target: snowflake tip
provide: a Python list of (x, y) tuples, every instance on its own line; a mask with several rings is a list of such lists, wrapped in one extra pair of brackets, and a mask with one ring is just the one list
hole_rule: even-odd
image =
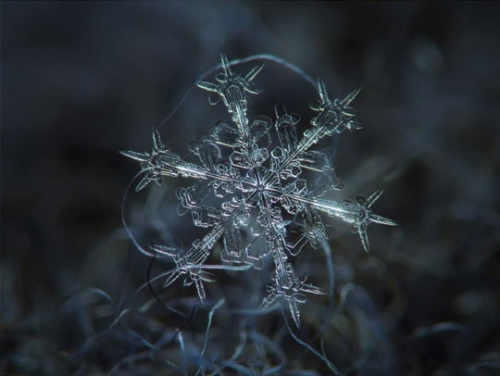
[(354, 90), (350, 93), (341, 101), (341, 105), (344, 106), (348, 106), (359, 94), (362, 89), (362, 87), (360, 87)]
[(396, 226), (400, 225), (395, 221), (388, 218), (383, 217), (379, 215), (371, 215), (371, 217), (370, 217), (372, 222), (384, 225), (392, 226)]
[(119, 153), (127, 157), (132, 159), (143, 163), (148, 162), (149, 155), (147, 153), (143, 153), (131, 151), (127, 151), (123, 150)]
[(224, 71), (225, 76), (228, 77), (232, 75), (232, 73), (228, 59), (226, 54), (222, 53), (221, 52), (221, 57), (222, 67)]
[(200, 88), (211, 92), (217, 92), (217, 90), (218, 86), (215, 84), (210, 82), (204, 81), (198, 81), (196, 85)]
[(172, 274), (170, 274), (163, 284), (163, 288), (167, 288), (169, 286), (179, 278), (181, 274), (179, 270), (175, 270)]
[(300, 312), (298, 308), (295, 300), (291, 300), (287, 303), (289, 303), (289, 306), (290, 312), (296, 326), (300, 329), (301, 324), (300, 317)]
[(261, 63), (250, 70), (245, 77), (246, 82), (250, 82), (258, 75), (265, 65), (264, 63)]
[(364, 226), (357, 226), (358, 233), (360, 237), (363, 247), (366, 253), (369, 253), (370, 249), (369, 241), (368, 236), (366, 230)]
[(322, 104), (327, 104), (331, 102), (329, 97), (323, 80), (319, 78), (318, 77), (317, 83), (318, 87), (318, 91), (321, 99)]
[(137, 185), (134, 191), (137, 193), (138, 192), (145, 188), (149, 183), (153, 180), (151, 176), (148, 174), (147, 176), (143, 177), (143, 178)]
[(165, 148), (164, 144), (162, 142), (160, 134), (158, 130), (153, 128), (152, 131), (152, 135), (153, 145), (155, 150), (164, 150)]
[(369, 208), (380, 198), (384, 191), (384, 189), (380, 189), (376, 191), (366, 199), (366, 206)]
[(181, 250), (177, 248), (163, 245), (153, 245), (149, 247), (149, 248), (153, 251), (160, 254), (166, 255), (172, 257), (179, 255), (181, 252)]

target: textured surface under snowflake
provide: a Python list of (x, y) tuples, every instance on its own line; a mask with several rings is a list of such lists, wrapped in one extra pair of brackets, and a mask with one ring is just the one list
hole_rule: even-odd
[[(222, 55), (222, 72), (215, 76), (215, 82), (199, 81), (197, 86), (210, 92), (209, 103), (214, 105), (222, 101), (231, 116), (231, 124), (219, 123), (205, 136), (201, 137), (190, 145), (190, 149), (199, 159), (198, 163), (188, 162), (164, 146), (157, 131), (153, 131), (153, 149), (149, 152), (122, 151), (124, 155), (140, 162), (146, 174), (136, 188), (137, 192), (153, 181), (161, 185), (163, 176), (193, 178), (197, 181), (190, 187), (178, 189), (176, 193), (180, 203), (180, 214), (190, 213), (196, 226), (209, 229), (205, 236), (196, 240), (186, 249), (156, 244), (151, 249), (159, 254), (172, 257), (177, 269), (164, 281), (165, 288), (182, 276), (185, 286), (194, 285), (202, 302), (206, 299), (204, 282), (213, 282), (213, 275), (203, 270), (203, 266), (208, 259), (216, 243), (222, 241), (221, 259), (226, 264), (247, 264), (262, 270), (268, 257), (274, 261), (274, 274), (260, 308), (267, 308), (278, 300), (285, 302), (296, 325), (300, 326), (298, 303), (305, 303), (307, 294), (323, 294), (322, 290), (306, 281), (306, 276), (297, 276), (289, 259), (299, 253), (308, 244), (316, 248), (327, 236), (323, 215), (334, 217), (352, 226), (358, 232), (365, 250), (369, 250), (366, 228), (371, 223), (397, 225), (394, 221), (372, 213), (371, 207), (383, 192), (379, 190), (367, 198), (359, 197), (354, 201), (339, 202), (323, 198), (328, 191), (342, 189), (326, 152), (310, 149), (323, 138), (361, 128), (351, 104), (360, 90), (355, 90), (343, 99), (330, 100), (323, 81), (318, 80), (318, 99), (312, 101), (310, 107), (315, 113), (306, 129), (301, 136), (298, 127), (301, 119), (298, 115), (276, 110), (275, 120), (261, 116), (253, 118), (248, 114), (249, 94), (258, 95), (261, 90), (253, 81), (262, 69), (264, 64), (256, 66), (243, 77), (233, 71), (226, 57)], [(307, 169), (318, 176), (309, 184), (302, 176)], [(218, 198), (221, 204), (216, 206), (207, 204), (210, 196)], [(272, 131), (276, 136), (273, 144)]]

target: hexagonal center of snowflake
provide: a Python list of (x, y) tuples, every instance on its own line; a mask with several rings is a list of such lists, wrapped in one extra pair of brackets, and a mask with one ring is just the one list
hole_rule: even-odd
[(278, 201), (282, 191), (281, 183), (278, 174), (262, 166), (252, 168), (248, 171), (245, 177), (242, 181), (242, 190), (245, 195), (245, 200), (253, 205), (268, 205)]

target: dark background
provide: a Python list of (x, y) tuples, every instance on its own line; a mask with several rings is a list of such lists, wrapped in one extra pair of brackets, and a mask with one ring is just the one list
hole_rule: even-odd
[[(347, 374), (451, 374), (491, 375), (500, 373), (500, 43), (500, 8), (493, 3), (334, 3), (166, 2), (1, 2), (1, 196), (2, 244), (1, 275), (0, 374), (62, 374), (62, 365), (87, 338), (82, 319), (65, 325), (66, 315), (78, 315), (77, 308), (64, 315), (58, 310), (66, 297), (88, 287), (99, 287), (115, 298), (129, 295), (145, 281), (148, 261), (133, 250), (122, 227), (120, 205), (126, 186), (138, 167), (119, 154), (118, 150), (147, 150), (150, 146), (150, 130), (169, 114), (200, 74), (218, 62), (221, 51), (233, 59), (263, 53), (276, 55), (325, 80), (333, 97), (342, 96), (362, 84), (363, 90), (354, 103), (364, 130), (340, 136), (335, 166), (346, 187), (346, 196), (371, 193), (375, 188), (386, 186), (385, 194), (376, 205), (376, 211), (400, 222), (398, 229), (371, 227), (372, 254), (364, 255), (356, 235), (341, 236), (332, 247), (338, 254), (338, 295), (348, 283), (367, 296), (384, 319), (376, 321), (385, 351), (367, 362), (337, 360)], [(146, 240), (150, 231), (183, 234), (190, 233), (190, 223), (177, 220), (173, 190), (183, 182), (168, 180), (164, 189), (133, 196), (127, 203), (127, 215)], [(224, 110), (207, 106), (206, 95), (196, 89), (160, 133), (181, 156), (200, 131), (208, 131)], [(278, 65), (269, 62), (257, 80), (267, 93), (258, 109), (269, 115), (278, 100), (297, 107), (315, 96), (307, 85)], [(100, 358), (88, 357), (86, 369), (104, 373), (121, 357), (107, 352)], [(351, 331), (346, 329), (343, 339), (361, 354), (362, 321), (357, 320)], [(161, 220), (149, 214), (162, 203)], [(322, 366), (308, 363), (308, 369), (320, 371)]]

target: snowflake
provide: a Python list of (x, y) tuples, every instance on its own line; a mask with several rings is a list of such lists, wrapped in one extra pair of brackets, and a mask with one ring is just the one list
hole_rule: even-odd
[[(222, 54), (222, 72), (215, 76), (216, 82), (198, 81), (197, 86), (212, 93), (208, 100), (213, 106), (222, 101), (231, 116), (232, 124), (220, 123), (213, 127), (208, 136), (201, 137), (190, 145), (190, 150), (200, 159), (197, 164), (186, 161), (163, 145), (157, 129), (152, 132), (153, 146), (150, 152), (122, 151), (122, 154), (139, 162), (146, 175), (136, 187), (136, 193), (152, 182), (161, 184), (163, 176), (191, 178), (198, 179), (195, 185), (175, 191), (183, 214), (190, 212), (195, 226), (210, 229), (205, 236), (192, 242), (188, 250), (159, 244), (151, 247), (154, 252), (171, 257), (177, 268), (165, 281), (164, 287), (168, 287), (183, 275), (185, 286), (194, 285), (202, 303), (206, 298), (204, 283), (214, 281), (213, 275), (203, 270), (203, 266), (209, 257), (216, 243), (222, 239), (221, 261), (232, 264), (248, 264), (257, 269), (263, 269), (267, 258), (273, 258), (274, 274), (261, 305), (263, 309), (269, 307), (279, 300), (287, 304), (295, 324), (300, 328), (300, 314), (297, 303), (306, 303), (306, 294), (323, 294), (323, 290), (306, 282), (307, 276), (298, 277), (289, 258), (298, 254), (307, 243), (315, 247), (327, 237), (323, 215), (337, 218), (356, 229), (367, 253), (369, 246), (366, 230), (370, 222), (393, 226), (396, 222), (373, 213), (371, 208), (382, 193), (381, 189), (368, 197), (358, 197), (356, 201), (339, 202), (322, 198), (329, 190), (342, 188), (326, 152), (309, 150), (323, 138), (359, 129), (351, 103), (359, 93), (359, 89), (352, 92), (343, 99), (330, 100), (323, 81), (317, 80), (319, 99), (311, 102), (310, 108), (317, 113), (310, 121), (311, 126), (300, 138), (297, 129), (300, 119), (298, 115), (276, 110), (276, 120), (264, 117), (248, 118), (248, 94), (257, 95), (262, 91), (253, 81), (262, 69), (263, 64), (254, 67), (244, 77), (233, 72), (226, 56)], [(302, 176), (304, 169), (315, 172), (320, 175), (310, 186)], [(205, 205), (210, 194), (219, 199), (220, 205)], [(274, 147), (271, 135), (272, 127), (276, 133)], [(299, 234), (291, 241), (291, 231)]]

